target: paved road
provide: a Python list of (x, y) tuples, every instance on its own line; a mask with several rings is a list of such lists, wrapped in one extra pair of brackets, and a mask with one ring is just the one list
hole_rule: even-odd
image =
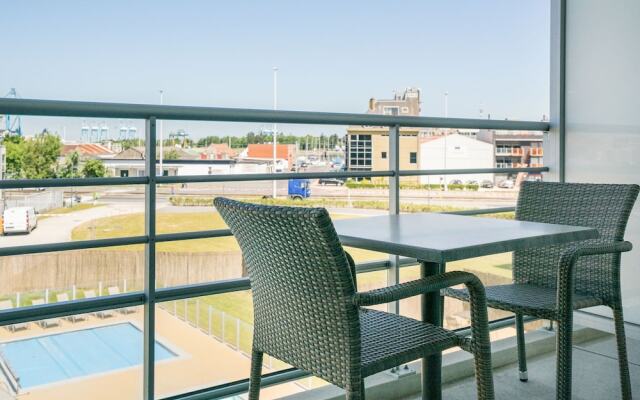
[(143, 212), (145, 208), (141, 202), (118, 202), (81, 211), (42, 218), (38, 222), (38, 227), (29, 234), (16, 234), (5, 236), (0, 236), (0, 247), (16, 246), (70, 241), (73, 228), (85, 222), (98, 218), (106, 217), (130, 213)]

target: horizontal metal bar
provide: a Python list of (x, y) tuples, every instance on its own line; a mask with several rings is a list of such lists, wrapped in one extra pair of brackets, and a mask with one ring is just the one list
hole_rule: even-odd
[(161, 242), (176, 241), (187, 240), (200, 239), (232, 236), (231, 230), (227, 229), (219, 229), (215, 230), (196, 231), (173, 233), (164, 234), (160, 234), (156, 235), (156, 242)]
[[(344, 172), (273, 173), (257, 174), (200, 175), (172, 176), (158, 176), (155, 180), (160, 184), (183, 183), (230, 182), (276, 180), (303, 179), (373, 177), (390, 177), (395, 175), (393, 171), (348, 171)], [(126, 185), (147, 184), (150, 178), (144, 177), (112, 178), (71, 178), (49, 179), (36, 179), (32, 180), (26, 179), (0, 181), (0, 189), (30, 188), (39, 187), (64, 187), (87, 186), (103, 186)], [(536, 172), (547, 172), (549, 167), (539, 167), (537, 168), (502, 168), (480, 169), (414, 170), (405, 170), (399, 171), (399, 176), (449, 175), (458, 174), (499, 173)]]
[[(489, 321), (489, 330), (492, 331), (500, 329), (511, 326), (515, 324), (515, 316), (508, 316), (500, 319)], [(471, 335), (471, 327), (469, 326), (467, 327), (459, 328), (452, 330), (460, 335), (465, 336)], [(524, 316), (523, 319), (524, 323), (538, 320), (539, 318), (531, 316)]]
[(220, 121), (241, 122), (282, 123), (324, 125), (353, 125), (386, 126), (445, 128), (549, 131), (550, 125), (546, 122), (474, 119), (422, 117), (407, 117), (382, 115), (272, 110), (181, 106), (138, 104), (89, 102), (25, 99), (15, 99), (1, 98), (0, 103), (0, 114), (51, 116), (78, 117), (146, 119), (151, 117), (166, 120)]
[(549, 172), (549, 167), (527, 167), (525, 168), (491, 168), (469, 169), (444, 169), (422, 170), (403, 170), (399, 171), (399, 176), (418, 176), (441, 175), (452, 175), (492, 173), (514, 173), (525, 172), (532, 173)]
[(211, 282), (192, 284), (167, 288), (160, 288), (156, 290), (156, 301), (159, 302), (178, 300), (186, 298), (198, 297), (221, 294), (238, 291), (247, 290), (251, 289), (250, 283), (248, 278), (236, 278), (238, 279), (233, 279)]
[[(248, 392), (249, 382), (248, 378), (237, 381), (231, 382), (213, 387), (199, 390), (178, 395), (162, 398), (162, 400), (203, 400), (222, 399)], [(290, 368), (284, 370), (262, 375), (260, 387), (267, 387), (285, 383), (307, 377), (312, 374), (295, 368)]]
[(494, 214), (498, 213), (513, 212), (515, 211), (515, 207), (497, 207), (499, 208), (479, 209), (467, 210), (447, 212), (443, 212), (443, 214), (464, 215), (468, 216), (477, 215)]
[(148, 184), (149, 178), (145, 176), (143, 177), (127, 177), (89, 178), (66, 178), (44, 179), (22, 179), (0, 180), (0, 189), (32, 188), (39, 187), (69, 187), (92, 186), (105, 186), (128, 185), (133, 185)]
[(113, 238), (55, 243), (50, 243), (30, 245), (5, 247), (0, 248), (0, 256), (7, 256), (27, 254), (42, 253), (87, 249), (95, 248), (119, 246), (126, 245), (143, 244), (149, 241), (147, 236), (134, 236), (130, 237)]
[(394, 171), (350, 171), (346, 172), (321, 172), (299, 173), (279, 173), (249, 174), (210, 175), (163, 176), (156, 179), (159, 184), (180, 183), (215, 182), (234, 182), (253, 181), (276, 180), (303, 179), (335, 178), (368, 177), (387, 177), (394, 176)]
[(145, 296), (143, 292), (130, 292), (122, 294), (63, 302), (59, 302), (41, 305), (15, 308), (13, 309), (0, 311), (0, 326), (51, 318), (80, 314), (118, 308), (142, 305), (145, 301)]
[(374, 261), (356, 264), (356, 273), (364, 273), (380, 271), (388, 269), (390, 266), (389, 260), (378, 260)]

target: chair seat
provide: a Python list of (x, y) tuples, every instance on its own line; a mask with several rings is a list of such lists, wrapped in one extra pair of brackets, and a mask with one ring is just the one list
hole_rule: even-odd
[(453, 347), (458, 346), (461, 342), (461, 338), (454, 333), (433, 325), (398, 315), (369, 309), (362, 309), (360, 313), (360, 319), (362, 339), (362, 372), (364, 377), (423, 357)]
[[(489, 286), (485, 288), (487, 297), (487, 303), (488, 307), (498, 309), (544, 318), (551, 318), (555, 317), (557, 289), (528, 284), (509, 284), (503, 285)], [(573, 303), (574, 309), (584, 308), (603, 304), (602, 300), (594, 296), (580, 293), (574, 293)], [(448, 288), (441, 291), (444, 295), (465, 301), (469, 301), (469, 295), (467, 289), (460, 289)]]

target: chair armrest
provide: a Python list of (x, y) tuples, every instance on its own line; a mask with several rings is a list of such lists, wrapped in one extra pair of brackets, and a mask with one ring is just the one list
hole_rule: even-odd
[(574, 246), (567, 250), (562, 256), (565, 262), (570, 261), (575, 258), (576, 259), (582, 256), (597, 255), (632, 251), (633, 245), (627, 241), (616, 241), (616, 242), (593, 244), (587, 244)]
[(357, 274), (355, 266), (355, 262), (352, 256), (346, 251), (344, 251), (345, 255), (347, 259), (350, 270), (354, 284), (355, 285), (357, 291), (357, 285), (356, 274)]
[(441, 289), (461, 284), (472, 286), (475, 290), (469, 290), (474, 293), (479, 287), (484, 294), (484, 287), (478, 278), (474, 275), (470, 273), (459, 271), (453, 271), (424, 278), (388, 287), (373, 290), (365, 292), (358, 292), (353, 297), (354, 304), (358, 306), (369, 306), (387, 303), (419, 295), (437, 291)]
[(557, 311), (565, 315), (570, 314), (573, 310), (573, 302), (572, 300), (574, 288), (575, 274), (575, 266), (580, 257), (587, 256), (610, 254), (626, 252), (631, 251), (633, 247), (631, 243), (627, 241), (616, 241), (616, 242), (593, 244), (585, 244), (573, 246), (564, 252), (560, 259), (557, 280), (558, 291), (557, 294)]

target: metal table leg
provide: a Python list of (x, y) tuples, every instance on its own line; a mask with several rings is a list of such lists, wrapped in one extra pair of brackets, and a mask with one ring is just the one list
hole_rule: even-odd
[[(441, 400), (442, 396), (441, 387), (441, 376), (442, 356), (441, 352), (427, 357), (422, 360), (422, 400)], [(422, 296), (421, 302), (422, 320), (438, 326), (442, 326), (442, 299), (439, 292), (434, 292)], [(442, 269), (441, 265), (437, 263), (427, 262), (421, 262), (421, 276), (424, 277), (435, 275), (441, 273)]]

